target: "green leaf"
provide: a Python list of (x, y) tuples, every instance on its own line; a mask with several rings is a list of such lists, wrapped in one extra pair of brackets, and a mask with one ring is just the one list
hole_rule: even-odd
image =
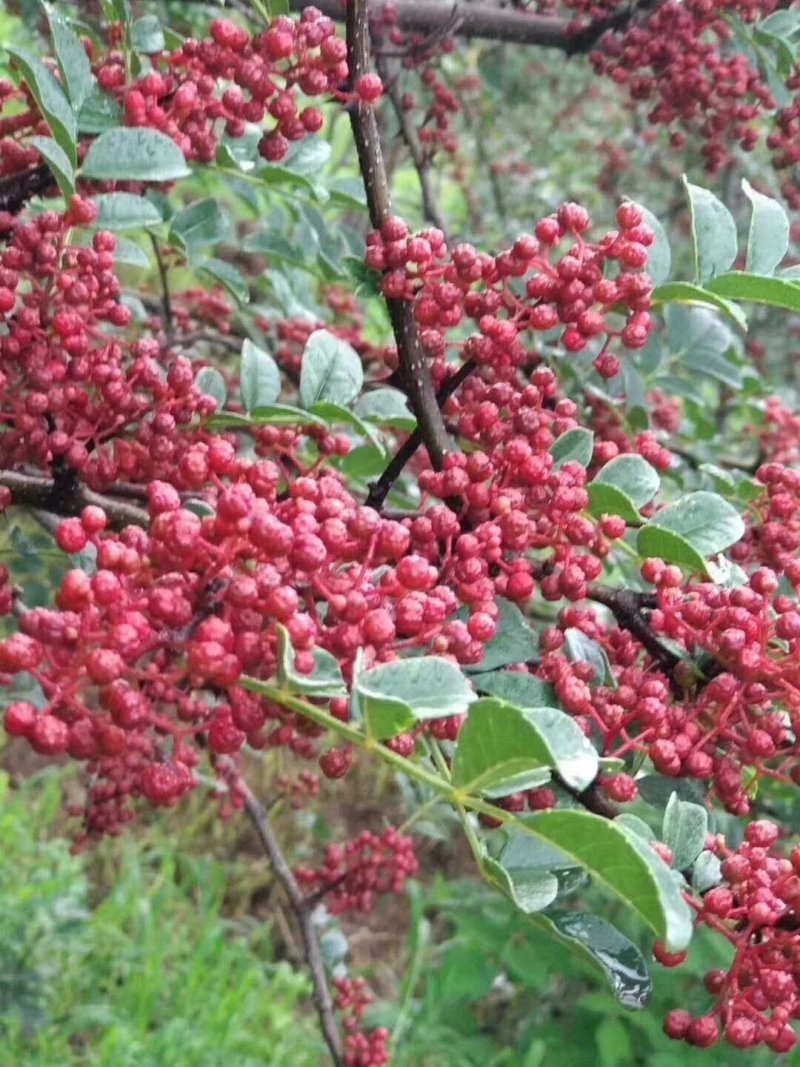
[(586, 487), (589, 497), (589, 512), (597, 518), (601, 518), (605, 515), (615, 515), (624, 519), (627, 524), (638, 525), (643, 521), (642, 517), (630, 497), (616, 487), (593, 482)]
[(389, 426), (412, 431), (416, 425), (416, 419), (409, 409), (405, 395), (400, 391), (391, 387), (382, 387), (364, 393), (358, 400), (354, 410), (361, 418), (370, 420), (382, 426)]
[(562, 711), (554, 708), (521, 709), (494, 697), (478, 699), (471, 707), (459, 734), (452, 770), (454, 784), (468, 792), (484, 792), (510, 782), (516, 783), (532, 771), (547, 768), (557, 771), (568, 785), (579, 790), (586, 788), (596, 777), (598, 770), (597, 753), (575, 720)]
[(353, 692), (369, 732), (378, 739), (394, 736), (418, 722), (464, 713), (471, 702), (475, 700), (475, 693), (458, 667), (450, 661), (435, 655), (393, 661), (356, 674), (353, 686)]
[(90, 146), (83, 163), (81, 174), (83, 178), (105, 181), (146, 181), (159, 182), (172, 181), (191, 173), (182, 152), (176, 143), (165, 134), (153, 129), (124, 127), (116, 127), (102, 132)]
[(246, 410), (250, 413), (257, 408), (274, 403), (280, 394), (281, 380), (279, 368), (271, 355), (246, 338), (241, 347), (240, 386), (242, 401)]
[(65, 200), (69, 200), (75, 193), (75, 178), (73, 166), (66, 154), (54, 139), (36, 135), (29, 138), (28, 144), (37, 150), (48, 165), (54, 177)]
[(224, 287), (240, 307), (248, 303), (250, 298), (249, 284), (239, 270), (227, 262), (216, 258), (211, 258), (195, 265), (197, 270), (208, 275), (216, 282)]
[(733, 506), (717, 494), (704, 491), (698, 491), (687, 495), (656, 512), (650, 524), (639, 531), (640, 542), (649, 525), (656, 525), (662, 530), (667, 530), (684, 538), (699, 555), (706, 557), (718, 554), (737, 542), (744, 536), (745, 528), (742, 518)]
[(510, 898), (525, 915), (543, 910), (556, 899), (559, 889), (558, 878), (550, 872), (523, 868), (507, 868), (499, 861), (487, 856), (481, 860), (482, 874), (487, 881)]
[(725, 205), (709, 190), (693, 185), (684, 176), (684, 183), (689, 199), (695, 262), (695, 280), (702, 285), (726, 271), (736, 258), (738, 250), (738, 239), (735, 221)]
[(691, 306), (709, 306), (717, 308), (729, 316), (745, 332), (747, 328), (747, 319), (741, 308), (736, 304), (708, 290), (690, 283), (678, 282), (669, 282), (653, 290), (652, 301), (655, 306), (662, 304), (685, 304)]
[(497, 631), (493, 639), (484, 646), (484, 654), (480, 661), (465, 668), (469, 675), (491, 671), (514, 664), (525, 663), (534, 658), (538, 650), (538, 638), (517, 605), (503, 598), (498, 598), (497, 603), (500, 612)]
[(200, 370), (195, 379), (195, 385), (200, 392), (213, 398), (216, 402), (218, 411), (224, 407), (227, 394), (225, 382), (219, 371), (214, 368), (207, 367)]
[(313, 649), (314, 669), (311, 674), (300, 674), (295, 667), (295, 653), (288, 630), (279, 623), (276, 627), (277, 641), (277, 669), (279, 684), (290, 691), (305, 695), (331, 698), (346, 695), (347, 691), (336, 657), (319, 648)]
[(135, 20), (131, 26), (130, 39), (132, 48), (141, 55), (153, 55), (165, 50), (165, 39), (160, 18), (154, 15), (148, 15)]
[(498, 697), (519, 708), (557, 707), (558, 703), (553, 687), (527, 672), (499, 670), (480, 674), (474, 676), (473, 683), (480, 694)]
[(751, 203), (752, 209), (748, 238), (746, 258), (746, 272), (764, 275), (772, 275), (787, 253), (790, 239), (790, 225), (788, 217), (782, 205), (777, 201), (755, 190), (746, 179), (742, 180), (742, 188)]
[(587, 636), (578, 628), (570, 627), (564, 630), (565, 642), (565, 650), (571, 662), (576, 663), (585, 662), (592, 666), (596, 683), (607, 686), (615, 686), (616, 684), (609, 660), (604, 650), (600, 644)]
[(707, 789), (703, 783), (695, 779), (677, 779), (657, 774), (649, 774), (637, 779), (637, 784), (641, 797), (650, 805), (664, 810), (674, 792), (679, 798), (696, 804), (703, 805)]
[(641, 520), (639, 509), (651, 501), (660, 488), (660, 479), (656, 470), (639, 455), (620, 455), (607, 463), (598, 473), (588, 487), (592, 512), (597, 515), (606, 512), (620, 515), (628, 521), (636, 522)]
[(327, 401), (318, 401), (311, 406), (309, 410), (314, 414), (324, 419), (327, 424), (334, 425), (341, 423), (351, 426), (363, 436), (370, 440), (381, 452), (385, 453), (385, 449), (379, 433), (374, 426), (367, 423), (355, 413), (340, 405)]
[(671, 952), (681, 952), (689, 945), (692, 933), (692, 917), (673, 875), (657, 854), (644, 842), (628, 829), (602, 817), (580, 810), (551, 810), (524, 818), (524, 826), (528, 832), (550, 843), (566, 856), (575, 860), (643, 920)]
[(682, 365), (704, 376), (710, 375), (733, 389), (741, 389), (743, 381), (741, 369), (726, 357), (727, 352), (740, 347), (739, 339), (719, 316), (709, 309), (675, 305), (667, 308), (668, 340), (670, 347), (678, 356)]
[(209, 198), (195, 202), (175, 214), (170, 225), (169, 236), (171, 243), (177, 244), (191, 259), (197, 252), (206, 250), (221, 242), (229, 240), (233, 234), (233, 228), (230, 218), (216, 199)]
[(583, 467), (587, 467), (591, 460), (593, 452), (594, 436), (592, 431), (582, 428), (577, 428), (560, 435), (549, 449), (554, 461), (552, 469), (557, 470), (568, 462), (574, 462)]
[(671, 269), (671, 251), (668, 238), (662, 225), (656, 216), (640, 203), (633, 201), (631, 202), (643, 212), (645, 219), (645, 223), (654, 233), (654, 243), (648, 247), (647, 272), (654, 284), (658, 286), (668, 279)]
[(245, 431), (251, 431), (261, 425), (303, 426), (308, 425), (324, 428), (328, 423), (311, 413), (290, 405), (274, 404), (264, 404), (253, 409), (249, 416), (227, 412), (210, 418), (206, 425), (214, 429), (230, 428)]
[(800, 287), (797, 283), (780, 278), (734, 271), (716, 278), (708, 284), (708, 289), (725, 298), (755, 303), (796, 312), (800, 311)]
[(577, 950), (605, 973), (615, 997), (627, 1009), (643, 1009), (651, 996), (652, 985), (646, 961), (637, 946), (602, 918), (586, 912), (551, 912), (547, 916), (537, 915), (531, 920), (571, 948)]
[(117, 232), (133, 229), (141, 229), (160, 224), (162, 219), (157, 207), (145, 198), (126, 192), (100, 194), (94, 198), (100, 212), (98, 218), (94, 224), (95, 228), (105, 229)]
[(707, 851), (702, 851), (694, 863), (692, 875), (692, 887), (699, 893), (704, 893), (720, 883), (722, 879), (721, 866), (721, 861), (714, 853)]
[(663, 529), (651, 521), (639, 530), (637, 541), (637, 548), (639, 555), (645, 558), (659, 558), (669, 563), (684, 567), (693, 572), (708, 575), (706, 560), (691, 545), (685, 538), (669, 530)]
[(8, 52), (18, 67), (55, 140), (74, 167), (77, 162), (77, 128), (74, 113), (60, 85), (53, 75), (37, 57), (23, 48), (7, 47)]
[(683, 871), (691, 867), (704, 848), (708, 829), (708, 812), (704, 806), (682, 800), (673, 792), (664, 812), (662, 828), (662, 839), (673, 853), (672, 865), (675, 870)]
[(45, 5), (52, 35), (55, 54), (67, 95), (75, 112), (80, 110), (96, 83), (87, 52), (80, 40), (66, 22), (54, 11), (49, 6)]
[(352, 346), (325, 330), (316, 330), (309, 338), (302, 357), (299, 388), (300, 403), (306, 408), (310, 408), (319, 401), (328, 401), (345, 406), (353, 401), (359, 394), (363, 385), (363, 367), (360, 358)]
[(84, 134), (98, 134), (116, 127), (124, 120), (124, 114), (121, 106), (111, 94), (102, 91), (94, 85), (79, 111), (77, 121), (79, 131)]

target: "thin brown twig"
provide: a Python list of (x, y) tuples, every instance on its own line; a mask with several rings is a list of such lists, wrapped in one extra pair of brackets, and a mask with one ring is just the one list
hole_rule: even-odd
[(161, 302), (164, 319), (167, 332), (170, 333), (173, 326), (173, 317), (168, 275), (168, 269), (160, 250), (157, 238), (151, 233), (150, 238), (157, 264), (161, 286), (162, 294), (162, 298)]
[[(377, 481), (371, 483), (365, 505), (380, 510), (393, 485), (415, 453), (423, 442), (422, 433), (418, 425), (399, 448)], [(436, 403), (440, 410), (448, 399), (471, 373), (475, 370), (477, 366), (473, 360), (467, 360), (459, 368), (444, 384), (436, 395)]]
[(443, 232), (447, 241), (447, 226), (436, 196), (431, 179), (431, 162), (423, 147), (416, 127), (409, 113), (403, 105), (402, 95), (396, 73), (391, 72), (386, 58), (376, 57), (376, 66), (398, 120), (402, 139), (405, 143), (418, 176), (424, 214), (428, 221)]
[[(452, 448), (436, 398), (428, 364), (419, 336), (411, 304), (406, 300), (386, 298), (386, 303), (395, 338), (404, 387), (419, 424), (422, 437), (435, 469), (441, 469), (444, 458)], [(392, 215), (392, 209), (389, 186), (375, 113), (372, 107), (356, 100), (350, 107), (349, 112), (372, 224), (377, 229)], [(369, 71), (368, 0), (352, 0), (347, 9), (348, 59), (352, 83)]]
[(245, 809), (253, 824), (275, 875), (284, 890), (301, 935), (305, 957), (311, 976), (314, 992), (314, 1000), (322, 1032), (335, 1067), (345, 1067), (340, 1034), (335, 1020), (333, 1002), (326, 974), (319, 941), (309, 905), (301, 890), (270, 824), (268, 810), (259, 802), (246, 784), (240, 781), (239, 787), (243, 793)]

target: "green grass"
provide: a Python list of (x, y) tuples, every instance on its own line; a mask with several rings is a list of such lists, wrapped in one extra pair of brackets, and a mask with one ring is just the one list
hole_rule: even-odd
[(235, 1067), (318, 1067), (326, 1062), (309, 1007), (306, 975), (272, 958), (268, 927), (254, 920), (229, 920), (224, 913), (227, 866), (216, 859), (185, 856), (155, 830), (142, 839), (114, 842), (103, 858), (117, 860), (116, 878), (109, 891), (94, 907), (88, 873), (96, 857), (73, 857), (65, 840), (52, 836), (62, 801), (58, 773), (39, 774), (17, 790), (9, 790), (7, 778), (0, 775), (0, 1042), (3, 1067)]

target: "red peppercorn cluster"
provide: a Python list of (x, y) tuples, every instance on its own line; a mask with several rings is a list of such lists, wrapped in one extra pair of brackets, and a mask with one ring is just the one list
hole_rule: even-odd
[[(690, 0), (684, 4), (673, 0), (658, 5), (642, 19), (633, 18), (619, 31), (606, 33), (590, 57), (595, 71), (626, 87), (633, 101), (649, 104), (648, 118), (651, 123), (672, 128), (671, 143), (675, 148), (684, 145), (685, 137), (680, 127), (699, 133), (704, 140), (703, 152), (708, 169), (714, 173), (730, 156), (730, 144), (736, 141), (745, 152), (753, 149), (759, 138), (754, 123), (777, 105), (759, 69), (742, 53), (728, 48), (732, 31), (725, 17), (732, 14), (749, 23), (770, 15), (777, 5), (774, 0)], [(593, 0), (566, 0), (569, 8), (591, 18), (602, 18), (620, 11), (618, 2), (598, 3)]]
[(325, 895), (326, 906), (333, 915), (353, 911), (369, 912), (373, 908), (377, 897), (390, 893), (398, 894), (403, 891), (406, 881), (417, 873), (418, 865), (412, 839), (391, 828), (380, 834), (365, 831), (343, 846), (332, 845), (327, 848), (323, 865), (319, 869), (301, 868), (294, 873), (299, 883), (308, 893)]
[[(265, 31), (253, 34), (225, 18), (211, 23), (209, 40), (188, 39), (179, 49), (152, 57), (153, 69), (130, 84), (122, 53), (111, 53), (97, 68), (98, 84), (122, 100), (128, 125), (157, 129), (174, 139), (189, 160), (212, 162), (222, 133), (231, 138), (243, 137), (249, 125), (269, 124), (259, 144), (259, 154), (269, 162), (278, 162), (286, 156), (292, 143), (322, 129), (323, 115), (317, 107), (299, 105), (298, 96), (313, 97), (326, 95), (344, 99), (341, 90), (348, 77), (345, 41), (336, 35), (334, 22), (312, 7), (306, 8), (298, 21), (285, 16), (274, 19)], [(360, 98), (375, 100), (374, 86), (367, 86), (366, 93), (356, 86)]]
[(71, 228), (88, 225), (98, 217), (95, 202), (77, 195), (64, 213), (46, 212), (28, 221), (18, 220), (0, 257), (0, 318), (5, 328), (0, 338), (0, 403), (7, 428), (0, 437), (0, 462), (6, 470), (25, 463), (44, 470), (55, 464), (65, 465), (87, 484), (98, 490), (119, 479), (138, 481), (172, 476), (189, 439), (178, 432), (197, 416), (211, 414), (215, 403), (194, 387), (195, 372), (189, 360), (181, 356), (166, 361), (159, 343), (145, 336), (131, 341), (123, 332), (131, 321), (131, 311), (121, 300), (121, 286), (114, 269), (115, 237), (106, 231), (95, 232), (90, 247), (67, 244)]
[(717, 840), (715, 850), (722, 859), (723, 882), (706, 893), (701, 902), (691, 901), (697, 912), (697, 923), (711, 927), (735, 947), (735, 958), (728, 971), (712, 970), (705, 977), (706, 990), (716, 999), (713, 1010), (696, 1018), (683, 1008), (670, 1012), (663, 1027), (669, 1036), (700, 1047), (714, 1046), (722, 1036), (736, 1048), (751, 1048), (762, 1043), (776, 1053), (788, 1053), (798, 1042), (790, 1022), (800, 1017), (800, 918), (800, 850), (795, 849), (788, 858), (773, 848), (780, 834), (776, 825), (762, 820), (747, 825), (744, 841), (733, 853)]
[[(448, 345), (448, 333), (470, 319), (479, 329), (462, 346), (460, 355), (492, 370), (497, 376), (505, 376), (532, 360), (525, 340), (554, 329), (561, 330), (559, 342), (569, 352), (578, 353), (594, 342), (599, 350), (593, 365), (603, 378), (616, 377), (620, 362), (609, 350), (610, 339), (618, 337), (623, 346), (640, 350), (647, 342), (652, 324), (648, 311), (653, 284), (645, 273), (634, 273), (644, 267), (653, 237), (638, 206), (625, 202), (616, 213), (619, 227), (593, 245), (583, 237), (591, 224), (588, 213), (577, 204), (566, 203), (553, 215), (538, 222), (533, 235), (520, 236), (512, 247), (493, 257), (462, 244), (449, 251), (441, 232), (433, 228), (412, 236), (403, 220), (393, 217), (367, 237), (366, 265), (384, 273), (383, 290), (388, 298), (413, 301), (424, 347), (434, 361), (443, 364)], [(627, 321), (616, 329), (608, 315), (624, 306)], [(605, 276), (606, 267), (612, 263), (620, 269), (614, 278)]]
[(341, 1014), (345, 1038), (344, 1056), (346, 1067), (386, 1067), (389, 1063), (389, 1052), (388, 1048), (389, 1032), (384, 1027), (368, 1031), (362, 1031), (363, 1014), (374, 999), (363, 978), (354, 978), (341, 977), (334, 980), (335, 994), (334, 1006)]

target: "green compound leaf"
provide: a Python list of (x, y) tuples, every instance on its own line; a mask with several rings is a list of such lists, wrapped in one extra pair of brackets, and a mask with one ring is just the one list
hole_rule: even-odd
[(587, 912), (563, 912), (553, 911), (545, 915), (537, 915), (531, 918), (535, 924), (556, 937), (568, 947), (587, 957), (591, 963), (601, 968), (609, 982), (612, 992), (621, 1005), (629, 1009), (642, 1010), (647, 1004), (653, 989), (646, 961), (638, 947), (604, 919)]
[(66, 154), (56, 141), (51, 138), (36, 135), (29, 138), (29, 144), (37, 150), (48, 165), (54, 177), (65, 200), (69, 200), (75, 193), (75, 177), (73, 165)]
[(205, 273), (226, 289), (240, 307), (245, 305), (249, 302), (250, 296), (249, 286), (247, 281), (238, 269), (227, 262), (216, 258), (212, 258), (196, 264), (196, 269), (200, 272)]
[(557, 470), (568, 462), (575, 462), (584, 467), (588, 466), (591, 460), (593, 452), (594, 436), (592, 431), (582, 428), (576, 428), (561, 435), (549, 449), (554, 461), (552, 469)]
[(680, 282), (668, 282), (654, 290), (652, 299), (654, 305), (671, 304), (694, 306), (708, 306), (716, 308), (722, 311), (732, 319), (741, 330), (747, 331), (747, 319), (741, 308), (734, 302), (726, 299), (708, 289), (688, 283)]
[(347, 690), (336, 658), (323, 649), (313, 649), (314, 669), (311, 674), (302, 674), (297, 671), (295, 665), (295, 654), (288, 630), (279, 623), (276, 628), (278, 649), (278, 659), (277, 670), (280, 687), (308, 696), (333, 697), (346, 695)]
[(529, 914), (541, 911), (554, 901), (559, 891), (558, 878), (551, 872), (520, 867), (506, 867), (499, 861), (487, 856), (482, 859), (481, 864), (482, 873), (486, 881), (509, 897), (523, 913)]
[(689, 199), (697, 283), (704, 284), (726, 271), (735, 260), (738, 250), (737, 228), (733, 217), (723, 203), (709, 190), (690, 184), (684, 176), (684, 183)]
[(75, 112), (79, 111), (95, 86), (96, 80), (92, 72), (88, 55), (81, 41), (61, 16), (46, 6), (47, 15), (51, 30), (55, 54), (68, 97)]
[(196, 253), (206, 250), (221, 242), (228, 240), (233, 236), (233, 226), (229, 216), (215, 199), (210, 198), (195, 202), (175, 214), (171, 222), (169, 233), (170, 242), (178, 246), (192, 259)]
[(131, 26), (131, 44), (134, 50), (142, 55), (153, 55), (165, 50), (165, 38), (160, 18), (154, 15), (149, 15), (135, 20)]
[(569, 627), (564, 631), (565, 639), (565, 650), (571, 662), (576, 663), (584, 662), (589, 664), (593, 667), (595, 681), (599, 684), (614, 687), (616, 684), (611, 666), (605, 651), (598, 642), (590, 638), (577, 628)]
[(248, 413), (275, 402), (280, 394), (281, 384), (280, 371), (272, 356), (249, 340), (244, 339), (241, 350), (240, 379), (240, 388), (243, 405)]
[(357, 674), (353, 687), (353, 692), (369, 733), (378, 739), (388, 738), (403, 732), (419, 722), (463, 713), (476, 697), (466, 678), (455, 664), (441, 657), (425, 656), (390, 662)]
[(483, 695), (495, 696), (519, 708), (558, 707), (558, 702), (553, 687), (530, 674), (516, 671), (497, 670), (476, 675), (471, 679), (477, 690)]
[(745, 531), (744, 521), (734, 507), (717, 494), (699, 490), (657, 511), (650, 523), (640, 529), (638, 536), (638, 550), (642, 556), (659, 556), (665, 560), (689, 567), (702, 573), (709, 573), (704, 559), (722, 552), (741, 539)]
[(122, 127), (115, 127), (102, 132), (89, 147), (82, 168), (82, 177), (96, 180), (109, 181), (116, 180), (162, 182), (171, 181), (187, 176), (190, 171), (182, 152), (176, 143), (165, 134), (153, 129)]
[[(459, 734), (452, 770), (454, 784), (466, 791), (475, 793), (506, 788), (512, 782), (515, 789), (528, 785), (526, 776), (543, 769), (557, 771), (567, 784), (578, 790), (586, 788), (596, 777), (598, 770), (598, 755), (575, 720), (559, 709), (542, 707), (534, 709), (517, 708), (498, 698), (490, 697), (475, 701)], [(535, 776), (538, 781), (542, 778), (537, 772)]]
[(216, 402), (218, 411), (221, 411), (224, 406), (227, 395), (227, 389), (223, 378), (219, 371), (214, 368), (207, 367), (200, 370), (195, 379), (195, 384), (200, 392), (212, 397)]
[(662, 829), (662, 839), (673, 853), (672, 865), (675, 870), (683, 871), (691, 867), (704, 848), (708, 829), (708, 813), (704, 806), (681, 800), (676, 793), (672, 793), (664, 813)]
[(515, 603), (500, 597), (497, 602), (500, 613), (497, 632), (494, 637), (484, 648), (484, 655), (478, 663), (465, 668), (466, 672), (470, 675), (492, 671), (514, 664), (525, 663), (536, 656), (538, 648), (538, 639), (522, 612)]
[(796, 312), (800, 311), (800, 284), (780, 278), (734, 271), (720, 276), (708, 284), (708, 290), (724, 298), (755, 303), (767, 306)]
[(667, 562), (707, 576), (708, 572), (707, 562), (701, 554), (697, 552), (685, 538), (652, 522), (640, 529), (637, 541), (637, 548), (640, 555), (645, 558), (659, 558)]
[(145, 198), (124, 192), (98, 194), (94, 199), (99, 209), (98, 220), (93, 224), (95, 228), (110, 230), (114, 232), (136, 229), (141, 229), (161, 224), (162, 219), (157, 207)]
[(748, 237), (746, 259), (746, 272), (763, 275), (772, 275), (787, 253), (790, 239), (790, 222), (782, 205), (777, 201), (755, 190), (745, 178), (742, 182), (743, 191), (750, 201), (752, 210)]
[(35, 55), (22, 48), (7, 47), (7, 51), (20, 71), (55, 140), (74, 168), (77, 162), (77, 124), (72, 108), (56, 78)]
[(607, 463), (598, 473), (593, 482), (616, 487), (627, 495), (638, 509), (650, 502), (659, 490), (660, 478), (655, 468), (640, 456), (631, 454), (619, 456)]
[(316, 330), (309, 338), (302, 357), (299, 390), (300, 403), (308, 409), (321, 400), (344, 406), (350, 404), (359, 394), (363, 385), (363, 367), (360, 358), (352, 346), (325, 330)]
[(550, 810), (520, 820), (531, 834), (550, 843), (566, 856), (574, 860), (640, 917), (672, 953), (686, 950), (692, 935), (692, 916), (679, 887), (670, 870), (653, 850), (635, 834), (626, 828), (594, 814), (575, 810)]

